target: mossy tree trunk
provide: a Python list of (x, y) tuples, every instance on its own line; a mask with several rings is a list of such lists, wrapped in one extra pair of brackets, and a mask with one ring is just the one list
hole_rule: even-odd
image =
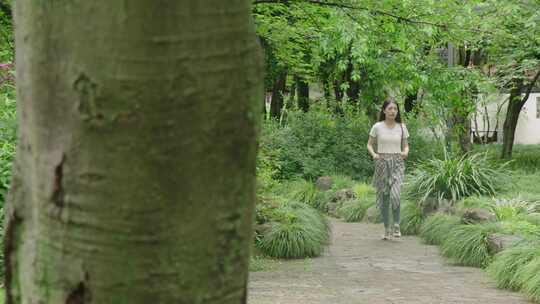
[(78, 304), (101, 303), (127, 304), (171, 303), (246, 303), (246, 284), (255, 188), (256, 133), (262, 97), (261, 56), (256, 42), (249, 1), (242, 0), (156, 1), (43, 1), (17, 0), (15, 5), (18, 121), (19, 138), (12, 183), (6, 208), (5, 250), (7, 304), (54, 303)]

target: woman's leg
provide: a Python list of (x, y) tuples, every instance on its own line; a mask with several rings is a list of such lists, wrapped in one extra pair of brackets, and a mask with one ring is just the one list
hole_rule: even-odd
[(390, 229), (391, 226), (389, 214), (390, 210), (390, 201), (388, 195), (385, 195), (383, 191), (378, 191), (377, 194), (377, 203), (380, 208), (381, 214), (385, 229), (386, 230)]
[(394, 233), (396, 236), (400, 236), (400, 226), (399, 228), (400, 222), (400, 195), (401, 185), (400, 183), (396, 183), (392, 185), (392, 187), (389, 198), (391, 208), (392, 208), (393, 221), (394, 225)]

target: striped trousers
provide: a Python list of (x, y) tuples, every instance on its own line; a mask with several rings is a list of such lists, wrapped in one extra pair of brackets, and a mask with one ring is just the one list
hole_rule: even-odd
[(400, 204), (401, 186), (404, 179), (405, 163), (400, 154), (386, 154), (380, 153), (380, 158), (375, 163), (375, 171), (373, 180), (373, 184), (377, 191), (377, 205), (381, 212), (385, 228), (390, 228), (390, 218), (389, 209), (392, 209), (393, 223), (399, 225), (400, 219)]

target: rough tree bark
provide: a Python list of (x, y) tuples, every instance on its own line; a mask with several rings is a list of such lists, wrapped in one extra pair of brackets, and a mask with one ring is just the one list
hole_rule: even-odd
[(261, 57), (250, 15), (250, 3), (244, 0), (153, 1), (43, 1), (19, 0), (15, 4), (17, 83), (19, 140), (6, 213), (5, 247), (7, 304), (32, 303), (76, 304), (103, 303), (125, 304), (172, 303), (246, 303), (246, 284), (255, 188), (256, 135), (262, 96)]

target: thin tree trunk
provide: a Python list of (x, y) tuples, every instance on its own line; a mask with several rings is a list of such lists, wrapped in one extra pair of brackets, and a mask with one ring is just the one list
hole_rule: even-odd
[[(522, 79), (514, 79), (509, 99), (507, 113), (503, 128), (503, 145), (501, 157), (505, 159), (509, 159), (512, 157), (512, 153), (514, 141), (516, 127), (519, 119), (519, 115), (523, 106), (527, 101), (533, 88), (538, 80), (540, 79), (540, 70), (538, 70), (532, 80), (525, 86)], [(525, 95), (521, 98), (522, 91), (525, 90)]]
[(248, 1), (201, 0), (197, 1), (47, 1), (17, 0), (15, 4), (18, 124), (19, 138), (12, 182), (6, 209), (5, 252), (6, 304), (38, 303), (43, 304), (123, 303), (136, 304), (161, 303), (245, 303), (255, 186), (256, 133), (262, 97), (261, 56), (250, 17), (251, 9)]
[(521, 92), (523, 87), (523, 83), (521, 79), (514, 79), (512, 88), (510, 94), (506, 116), (503, 126), (503, 142), (501, 158), (505, 159), (509, 159), (512, 157), (512, 153), (515, 135), (515, 131), (521, 110), (526, 100), (522, 100), (521, 96)]
[(296, 82), (297, 94), (298, 106), (303, 112), (307, 112), (309, 109), (309, 84), (299, 77), (295, 77)]
[(280, 119), (282, 110), (284, 105), (284, 92), (286, 88), (287, 70), (283, 70), (278, 73), (277, 77), (274, 82), (272, 92), (271, 104), (270, 109), (270, 114), (272, 118), (276, 119)]

